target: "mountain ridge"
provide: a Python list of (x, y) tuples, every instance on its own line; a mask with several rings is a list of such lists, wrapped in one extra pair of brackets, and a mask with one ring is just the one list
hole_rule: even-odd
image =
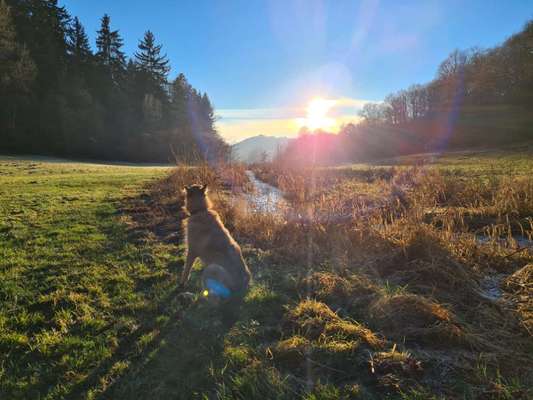
[(231, 145), (233, 158), (237, 161), (250, 162), (255, 162), (259, 161), (263, 158), (272, 159), (278, 150), (282, 150), (288, 144), (291, 139), (287, 137), (279, 137), (260, 134), (260, 135), (253, 136)]

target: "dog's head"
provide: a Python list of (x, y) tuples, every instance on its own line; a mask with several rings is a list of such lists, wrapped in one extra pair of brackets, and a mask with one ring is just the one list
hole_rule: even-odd
[(207, 184), (203, 185), (196, 184), (192, 185), (188, 185), (184, 187), (185, 198), (186, 198), (185, 206), (188, 212), (191, 213), (197, 212), (209, 208), (209, 202), (207, 196)]
[(192, 184), (194, 185), (188, 185), (184, 187), (184, 190), (187, 196), (187, 197), (194, 196), (205, 196), (207, 193), (207, 184), (202, 185), (196, 184)]

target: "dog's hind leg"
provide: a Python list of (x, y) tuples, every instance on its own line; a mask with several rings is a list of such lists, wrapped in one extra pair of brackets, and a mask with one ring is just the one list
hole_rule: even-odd
[(224, 307), (221, 310), (221, 316), (224, 326), (231, 327), (238, 319), (240, 311), (240, 306), (242, 302), (242, 298), (239, 293), (231, 292), (229, 289), (233, 287), (232, 285), (233, 279), (227, 271), (226, 269), (216, 264), (209, 264), (204, 270), (202, 276), (202, 281), (205, 289), (208, 290), (207, 297), (211, 304), (218, 306), (224, 303)]
[(192, 267), (194, 262), (197, 257), (196, 253), (195, 253), (189, 248), (187, 252), (185, 265), (184, 266), (181, 277), (180, 282), (181, 286), (184, 286), (187, 282), (189, 278)]

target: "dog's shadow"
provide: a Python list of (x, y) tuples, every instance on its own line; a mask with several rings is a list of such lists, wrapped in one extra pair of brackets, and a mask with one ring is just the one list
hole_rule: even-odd
[(196, 394), (213, 391), (214, 371), (223, 367), (224, 338), (238, 319), (242, 305), (240, 301), (232, 301), (214, 305), (197, 295), (195, 300), (175, 316), (160, 333), (148, 349), (131, 361), (126, 373), (114, 382), (102, 393), (101, 398), (125, 398), (129, 399), (144, 398), (149, 394), (153, 398), (179, 398), (187, 399)]

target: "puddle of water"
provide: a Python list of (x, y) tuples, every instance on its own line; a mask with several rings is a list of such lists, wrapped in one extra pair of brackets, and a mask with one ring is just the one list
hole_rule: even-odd
[[(527, 238), (527, 237), (519, 235), (513, 235), (513, 239), (520, 248), (528, 248), (533, 250), (533, 240)], [(482, 235), (476, 235), (476, 241), (480, 244), (490, 244), (493, 240), (490, 236)], [(505, 238), (499, 238), (495, 239), (496, 243), (500, 244), (501, 246), (505, 246), (507, 247), (511, 245), (509, 239)]]
[(251, 171), (247, 169), (246, 174), (253, 186), (255, 192), (244, 195), (252, 211), (264, 213), (275, 213), (280, 211), (285, 204), (285, 200), (281, 191), (277, 188), (256, 178), (255, 174)]
[(481, 296), (489, 300), (495, 301), (501, 298), (503, 294), (501, 287), (503, 281), (507, 275), (505, 274), (492, 274), (483, 278), (480, 283), (481, 293), (480, 291)]

